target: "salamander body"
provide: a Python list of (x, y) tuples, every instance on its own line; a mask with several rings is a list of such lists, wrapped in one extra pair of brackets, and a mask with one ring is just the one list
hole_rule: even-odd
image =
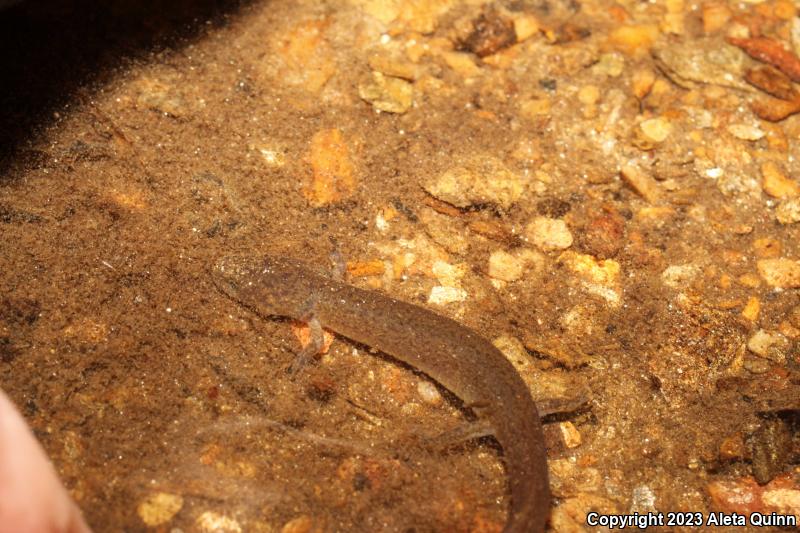
[(221, 259), (213, 268), (212, 276), (217, 287), (232, 299), (264, 316), (284, 316), (302, 320), (312, 316), (325, 327), (345, 337), (370, 346), (420, 370), (455, 394), (481, 418), (489, 422), (495, 437), (502, 447), (509, 480), (511, 504), (504, 533), (538, 533), (543, 531), (549, 513), (550, 499), (545, 448), (539, 413), (524, 382), (508, 360), (489, 341), (453, 320), (422, 307), (404, 302), (375, 291), (364, 290), (317, 274), (300, 262), (283, 257), (249, 258), (232, 256)]

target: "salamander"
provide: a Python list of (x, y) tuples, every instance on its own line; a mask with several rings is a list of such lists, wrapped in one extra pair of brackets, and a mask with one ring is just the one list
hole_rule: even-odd
[(510, 362), (489, 341), (457, 322), (423, 307), (398, 300), (379, 292), (361, 289), (319, 274), (297, 260), (284, 257), (261, 258), (229, 256), (219, 260), (212, 268), (212, 278), (218, 289), (235, 301), (262, 316), (280, 316), (303, 320), (311, 319), (340, 335), (378, 350), (423, 372), (457, 396), (491, 427), (491, 432), (501, 446), (509, 480), (510, 507), (504, 533), (537, 533), (543, 531), (551, 508), (545, 445), (539, 413), (527, 387)]

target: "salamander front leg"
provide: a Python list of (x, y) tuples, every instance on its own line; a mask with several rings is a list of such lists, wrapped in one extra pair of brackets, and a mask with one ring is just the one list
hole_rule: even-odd
[(311, 295), (305, 305), (306, 309), (298, 318), (307, 324), (310, 330), (310, 338), (309, 342), (295, 357), (292, 363), (287, 369), (287, 373), (293, 378), (319, 353), (324, 344), (323, 326), (316, 315), (316, 307), (318, 299), (316, 295)]
[(346, 262), (338, 247), (338, 245), (330, 254), (330, 259), (332, 264), (331, 277), (335, 280), (340, 281), (344, 280), (344, 277), (347, 269), (346, 266)]

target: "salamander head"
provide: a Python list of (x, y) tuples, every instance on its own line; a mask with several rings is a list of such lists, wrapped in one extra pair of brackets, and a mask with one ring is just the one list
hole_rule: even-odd
[(307, 276), (308, 272), (302, 263), (291, 259), (279, 257), (260, 257), (231, 255), (219, 259), (211, 270), (211, 277), (216, 287), (230, 298), (256, 311), (262, 315), (276, 315), (296, 318), (304, 313), (308, 305), (309, 291)]

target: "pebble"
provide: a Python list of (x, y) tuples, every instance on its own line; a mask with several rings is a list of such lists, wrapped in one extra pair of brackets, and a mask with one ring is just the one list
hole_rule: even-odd
[(766, 237), (753, 240), (753, 249), (756, 257), (760, 259), (773, 258), (781, 256), (781, 246), (780, 241), (772, 237)]
[(631, 502), (631, 510), (642, 514), (650, 512), (656, 512), (656, 495), (651, 486), (645, 485), (640, 485), (633, 488)]
[(512, 254), (502, 250), (494, 251), (490, 256), (488, 273), (491, 278), (508, 282), (512, 282), (521, 278), (523, 271), (523, 264), (521, 260)]
[(740, 140), (754, 141), (759, 140), (765, 136), (765, 133), (758, 126), (746, 124), (732, 124), (728, 126), (729, 133)]
[(745, 224), (738, 224), (730, 229), (734, 234), (739, 235), (746, 235), (752, 233), (754, 229), (753, 225)]
[(564, 220), (538, 216), (525, 228), (525, 237), (541, 250), (545, 251), (564, 250), (570, 247), (573, 243), (573, 237)]
[(472, 156), (464, 165), (451, 167), (424, 186), (425, 190), (436, 198), (461, 208), (484, 204), (492, 204), (507, 210), (521, 197), (524, 191), (524, 184), (521, 178), (513, 172), (499, 159), (485, 154)]
[(751, 296), (742, 311), (741, 315), (745, 318), (754, 323), (758, 318), (760, 311), (761, 306), (760, 301), (757, 297)]
[(762, 494), (761, 500), (768, 509), (772, 508), (779, 509), (776, 513), (794, 515), (795, 519), (800, 523), (800, 488), (796, 484), (788, 488), (778, 488), (765, 490)]
[(800, 197), (800, 184), (788, 177), (776, 163), (771, 161), (766, 161), (761, 165), (762, 183), (762, 187), (765, 193), (775, 198), (786, 199)]
[(370, 82), (360, 84), (358, 88), (359, 96), (366, 101), (372, 104), (375, 109), (381, 111), (400, 114), (404, 113), (410, 109), (413, 103), (413, 88), (412, 84), (405, 80), (397, 77), (387, 76), (377, 71), (372, 71), (372, 78)]
[(612, 52), (610, 53), (602, 54), (599, 58), (597, 63), (592, 68), (593, 72), (599, 75), (603, 75), (615, 78), (621, 75), (625, 67), (625, 58), (620, 54)]
[(559, 427), (564, 444), (569, 450), (580, 446), (582, 442), (580, 433), (571, 421), (567, 421), (559, 423)]
[(575, 533), (587, 531), (586, 518), (590, 512), (597, 512), (603, 514), (617, 514), (622, 510), (614, 500), (602, 497), (593, 491), (591, 492), (581, 492), (572, 497), (563, 499), (557, 506), (552, 509), (550, 517), (550, 525), (555, 533)]
[[(452, 0), (436, 0), (412, 1), (398, 2), (394, 0), (394, 4), (400, 6), (398, 18), (406, 24), (414, 31), (424, 34), (431, 34), (437, 29), (439, 18), (452, 7)], [(387, 2), (392, 0), (376, 0), (380, 2)]]
[(463, 48), (481, 57), (488, 56), (514, 44), (517, 40), (514, 22), (496, 10), (490, 9), (480, 14), (472, 23), (473, 30), (461, 43)]
[(495, 280), (506, 282), (511, 282), (519, 280), (528, 269), (535, 275), (541, 272), (544, 266), (544, 257), (541, 253), (528, 249), (520, 249), (510, 253), (503, 250), (492, 252), (489, 259), (489, 276)]
[(594, 256), (567, 251), (559, 257), (559, 261), (563, 263), (583, 280), (584, 288), (589, 292), (603, 298), (613, 306), (617, 306), (620, 302), (619, 282), (621, 269), (619, 262), (611, 259), (598, 260)]
[(790, 339), (796, 340), (800, 339), (800, 328), (793, 326), (789, 320), (782, 320), (778, 327), (780, 333), (786, 337)]
[(617, 211), (610, 207), (596, 214), (591, 215), (585, 227), (583, 238), (584, 251), (598, 257), (606, 258), (615, 256), (625, 244), (625, 218)]
[(662, 227), (673, 220), (678, 213), (674, 208), (666, 206), (645, 206), (638, 210), (635, 215), (637, 220), (640, 221), (643, 225), (653, 227)]
[(732, 15), (731, 10), (727, 3), (718, 1), (702, 3), (702, 12), (703, 30), (706, 35), (711, 34), (725, 27)]
[(683, 87), (689, 89), (696, 87), (698, 83), (722, 87), (730, 87), (749, 92), (755, 91), (743, 78), (747, 65), (745, 55), (732, 46), (719, 46), (717, 36), (697, 39), (688, 39), (678, 42), (672, 40), (660, 42), (653, 52), (658, 64), (666, 73), (670, 80)]
[(564, 262), (576, 273), (588, 280), (593, 282), (615, 288), (619, 281), (621, 268), (617, 261), (609, 259), (599, 261), (593, 256), (571, 252), (564, 253), (560, 259)]
[[(531, 358), (522, 342), (516, 337), (509, 335), (501, 335), (492, 341), (493, 345), (520, 371), (526, 370), (531, 365)], [(527, 372), (521, 372), (521, 375), (526, 382), (529, 375)]]
[(631, 55), (647, 52), (653, 45), (660, 34), (658, 26), (651, 24), (640, 24), (638, 25), (622, 25), (613, 30), (609, 35), (609, 40), (610, 44), (626, 54)]
[(353, 5), (357, 5), (369, 15), (377, 19), (382, 23), (387, 25), (394, 21), (399, 15), (400, 11), (400, 7), (396, 1), (392, 0), (353, 0)]
[(382, 260), (374, 260), (370, 261), (355, 261), (347, 262), (346, 267), (348, 274), (352, 277), (361, 277), (380, 276), (384, 274), (386, 269), (386, 266)]
[(662, 280), (666, 286), (676, 289), (683, 289), (697, 277), (701, 271), (699, 266), (692, 264), (686, 264), (682, 265), (673, 265), (666, 268), (662, 273)]
[(684, 12), (684, 0), (667, 0), (666, 4), (667, 8), (667, 13), (664, 14), (660, 25), (661, 29), (664, 33), (668, 33), (676, 35), (683, 35), (686, 30), (685, 23), (686, 16)]
[(742, 366), (750, 373), (756, 375), (764, 374), (769, 371), (771, 366), (768, 360), (748, 353), (743, 359)]
[(728, 461), (736, 461), (744, 459), (747, 453), (747, 447), (741, 433), (736, 433), (725, 438), (720, 445), (719, 450), (719, 455), (721, 459)]
[(439, 305), (445, 305), (451, 303), (466, 301), (468, 294), (464, 289), (456, 287), (446, 286), (434, 286), (431, 290), (428, 299), (428, 303)]
[(481, 69), (475, 62), (472, 55), (464, 52), (448, 51), (442, 53), (442, 57), (447, 65), (455, 72), (464, 78), (469, 78), (477, 76), (481, 73)]
[(517, 42), (522, 42), (539, 33), (540, 29), (539, 23), (535, 16), (522, 12), (513, 13), (513, 19), (512, 17)]
[(291, 520), (285, 524), (281, 529), (281, 533), (309, 533), (313, 526), (312, 518), (306, 515), (302, 515)]
[(452, 264), (442, 260), (435, 260), (431, 267), (431, 272), (442, 285), (458, 287), (460, 284), (468, 269), (467, 265), (463, 263), (459, 264)]
[(600, 97), (600, 89), (595, 85), (587, 85), (582, 87), (578, 92), (578, 99), (582, 104), (587, 105), (591, 105), (597, 103)]
[(326, 17), (321, 17), (316, 19), (302, 21), (282, 31), (270, 36), (275, 44), (276, 56), (279, 60), (280, 68), (277, 74), (267, 68), (262, 74), (264, 83), (274, 83), (275, 78), (286, 84), (302, 88), (312, 94), (319, 94), (333, 75), (338, 71), (334, 57), (334, 51), (327, 38), (326, 32), (330, 25), (330, 19)]
[(647, 138), (652, 141), (658, 143), (665, 141), (668, 138), (672, 131), (672, 124), (668, 119), (661, 117), (658, 117), (642, 121), (639, 126), (642, 131)]
[(349, 148), (342, 132), (337, 128), (319, 130), (312, 138), (310, 148), (307, 159), (312, 167), (312, 179), (310, 183), (303, 191), (310, 204), (315, 207), (319, 207), (344, 200), (354, 193), (357, 184)]
[(637, 165), (631, 163), (627, 163), (620, 169), (620, 175), (625, 182), (629, 185), (641, 196), (647, 201), (652, 204), (658, 203), (660, 199), (661, 195), (660, 187), (654, 178), (640, 169)]
[(641, 100), (650, 93), (656, 78), (655, 72), (650, 68), (640, 68), (633, 72), (631, 84), (633, 92), (637, 99)]
[(541, 98), (525, 99), (520, 102), (520, 115), (535, 122), (538, 117), (550, 116), (552, 105), (552, 100), (548, 97), (543, 97)]
[(770, 332), (759, 328), (750, 338), (747, 343), (747, 347), (752, 353), (776, 363), (781, 364), (785, 362), (786, 358), (785, 352), (789, 346), (788, 340), (782, 335), (776, 332)]
[(427, 380), (419, 380), (417, 386), (417, 392), (424, 403), (434, 406), (438, 406), (442, 404), (443, 398), (437, 387), (431, 382)]
[(146, 525), (150, 527), (158, 526), (169, 522), (181, 509), (183, 505), (183, 498), (179, 495), (172, 494), (164, 492), (158, 492), (150, 495), (139, 504), (137, 508), (137, 512), (139, 516)]
[(739, 276), (738, 281), (743, 285), (750, 288), (758, 288), (761, 284), (761, 278), (757, 275), (753, 273), (746, 273)]
[(758, 272), (769, 286), (781, 288), (800, 288), (800, 261), (793, 260), (786, 258), (772, 258), (768, 259), (762, 259), (757, 262)]
[(793, 307), (791, 311), (789, 312), (788, 317), (789, 322), (800, 329), (800, 305), (796, 305), (798, 306)]
[(369, 65), (372, 70), (379, 72), (387, 76), (413, 81), (420, 77), (420, 67), (414, 63), (410, 61), (389, 57), (382, 55), (371, 55), (368, 60)]
[(707, 491), (711, 500), (712, 506), (715, 510), (730, 513), (735, 512), (744, 515), (748, 515), (755, 512), (768, 513), (774, 512), (780, 514), (800, 516), (800, 487), (790, 474), (785, 474), (774, 479), (766, 485), (760, 486), (753, 477), (743, 477), (725, 480), (713, 481), (707, 485)]
[(778, 222), (785, 225), (800, 222), (800, 198), (794, 198), (796, 199), (786, 200), (779, 204), (775, 211)]
[(396, 211), (391, 208), (385, 208), (381, 210), (375, 215), (374, 222), (376, 228), (382, 233), (386, 233), (390, 228), (390, 221), (394, 219), (396, 215)]
[(199, 530), (205, 533), (241, 533), (242, 529), (239, 523), (235, 520), (227, 516), (211, 511), (205, 511), (197, 518), (196, 523)]

